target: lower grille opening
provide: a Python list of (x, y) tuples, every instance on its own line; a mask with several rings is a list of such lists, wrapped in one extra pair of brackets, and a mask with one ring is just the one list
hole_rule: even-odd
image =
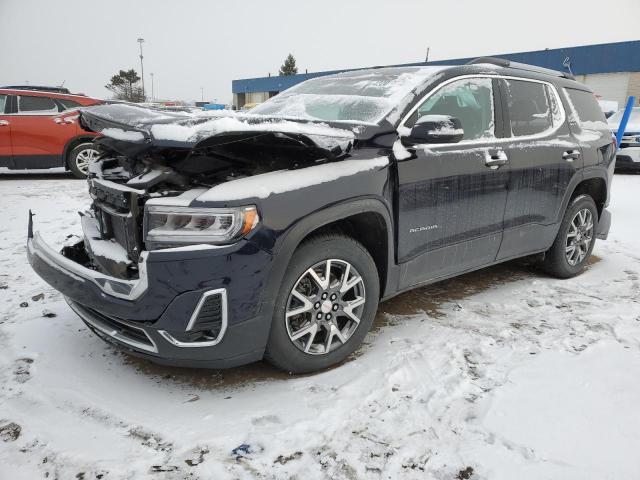
[(174, 345), (180, 347), (205, 347), (217, 345), (223, 338), (225, 334), (227, 326), (227, 298), (225, 289), (218, 289), (205, 292), (200, 299), (191, 317), (185, 330), (180, 332), (161, 330), (158, 331), (165, 339)]
[(219, 333), (222, 324), (223, 306), (222, 293), (213, 293), (205, 296), (204, 301), (199, 304), (199, 309), (197, 309), (195, 318), (192, 318), (187, 329), (189, 331), (199, 331), (210, 330)]
[(111, 316), (106, 315), (88, 307), (83, 306), (72, 301), (68, 300), (69, 305), (84, 321), (104, 334), (137, 349), (153, 352), (158, 352), (155, 344), (143, 329), (132, 325), (128, 322)]

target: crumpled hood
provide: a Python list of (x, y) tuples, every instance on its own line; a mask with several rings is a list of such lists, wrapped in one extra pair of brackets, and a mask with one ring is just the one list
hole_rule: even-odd
[(318, 148), (330, 151), (337, 147), (346, 152), (356, 138), (357, 126), (336, 127), (325, 123), (304, 121), (250, 114), (238, 114), (232, 111), (191, 113), (187, 112), (170, 112), (139, 107), (128, 104), (108, 104), (81, 109), (80, 122), (84, 128), (121, 141), (159, 146), (192, 148), (202, 141), (218, 135), (238, 134), (277, 133), (307, 138)]

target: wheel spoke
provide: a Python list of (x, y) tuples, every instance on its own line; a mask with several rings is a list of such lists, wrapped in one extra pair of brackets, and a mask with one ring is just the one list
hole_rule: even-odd
[(347, 303), (347, 305), (343, 308), (343, 312), (351, 319), (359, 325), (360, 319), (353, 311), (356, 308), (365, 303), (365, 297), (359, 297)]
[(301, 293), (294, 289), (291, 294), (304, 304), (300, 307), (286, 312), (286, 318), (306, 312), (307, 312), (313, 309), (313, 302), (307, 297)]
[(308, 269), (306, 273), (310, 276), (319, 287), (324, 290), (328, 289), (329, 285), (330, 277), (330, 261), (327, 261), (327, 264), (325, 274), (325, 278), (323, 279), (320, 278), (313, 268)]
[(346, 276), (344, 277), (343, 282), (340, 288), (340, 293), (343, 294), (348, 291), (350, 290), (363, 280), (362, 279), (359, 275), (353, 275), (352, 279), (348, 281)]
[(304, 350), (305, 353), (308, 353), (315, 339), (318, 329), (317, 324), (314, 324), (315, 328), (311, 333), (311, 334), (305, 345)]
[(311, 333), (314, 338), (319, 326), (314, 322), (302, 327), (291, 335), (291, 340), (296, 340)]

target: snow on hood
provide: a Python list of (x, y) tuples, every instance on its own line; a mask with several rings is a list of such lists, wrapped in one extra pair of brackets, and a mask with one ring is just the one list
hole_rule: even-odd
[(295, 170), (281, 170), (239, 179), (217, 185), (199, 196), (196, 200), (203, 201), (229, 201), (250, 198), (266, 198), (273, 194), (278, 194), (332, 181), (342, 177), (352, 175), (388, 165), (389, 161), (388, 157), (379, 157), (365, 160), (344, 160), (337, 163), (328, 163)]
[(354, 131), (343, 128), (339, 128), (323, 123), (305, 121), (303, 122), (268, 116), (251, 114), (239, 114), (230, 111), (184, 112), (167, 112), (125, 104), (113, 104), (96, 106), (83, 109), (81, 115), (88, 120), (98, 120), (89, 123), (89, 127), (109, 137), (119, 140), (134, 142), (141, 142), (146, 139), (163, 142), (177, 142), (191, 146), (207, 138), (220, 134), (246, 132), (268, 132), (305, 135), (321, 148), (330, 149), (340, 145), (345, 151), (355, 137)]

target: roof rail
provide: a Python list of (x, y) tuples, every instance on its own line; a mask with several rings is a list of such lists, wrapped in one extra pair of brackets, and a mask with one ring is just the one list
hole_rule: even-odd
[(0, 86), (0, 88), (21, 90), (38, 91), (55, 93), (64, 94), (70, 94), (70, 92), (67, 88), (61, 87), (44, 86), (26, 85), (11, 85), (9, 86)]
[(480, 57), (467, 62), (467, 65), (480, 64), (490, 64), (502, 67), (528, 71), (538, 73), (575, 80), (574, 75), (570, 73), (522, 63), (514, 62), (506, 59), (493, 57)]

